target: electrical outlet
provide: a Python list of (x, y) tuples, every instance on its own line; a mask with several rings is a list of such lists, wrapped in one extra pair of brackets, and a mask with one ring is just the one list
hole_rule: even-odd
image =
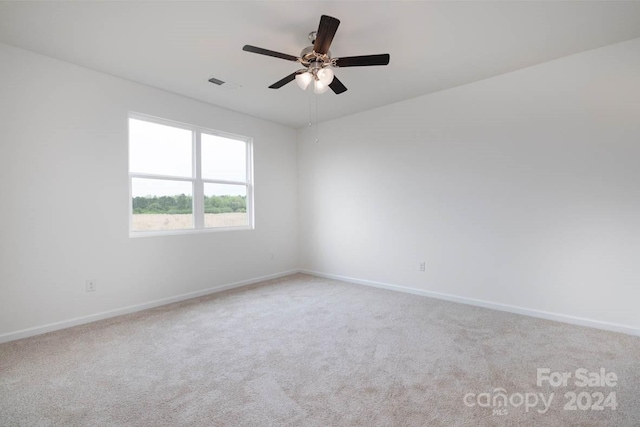
[(91, 292), (96, 291), (97, 287), (97, 281), (93, 279), (87, 279), (85, 283), (86, 288), (86, 292)]
[(426, 269), (426, 262), (424, 261), (420, 262), (419, 263), (418, 270), (422, 272), (424, 272)]

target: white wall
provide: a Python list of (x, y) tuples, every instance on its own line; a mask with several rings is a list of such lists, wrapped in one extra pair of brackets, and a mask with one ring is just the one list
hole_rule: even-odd
[[(640, 40), (634, 40), (558, 60), (475, 83), (321, 124), (319, 144), (312, 142), (315, 135), (304, 129), (299, 132), (299, 181), (301, 265), (307, 270), (365, 281), (373, 281), (508, 306), (620, 325), (640, 332), (640, 128)], [(418, 262), (426, 260), (426, 272), (418, 272)]]
[[(311, 271), (373, 281), (616, 324), (640, 330), (640, 173), (637, 163), (640, 150), (640, 40), (634, 40), (320, 125), (321, 141), (316, 145), (305, 129), (299, 133), (296, 159), (295, 132), (285, 127), (0, 44), (0, 341), (21, 336), (60, 321), (62, 325), (126, 307), (288, 271), (300, 266)], [(247, 231), (132, 239), (128, 238), (127, 150), (126, 119), (130, 110), (254, 137), (256, 189), (256, 231)], [(86, 278), (98, 279), (98, 292), (83, 292)], [(424, 260), (428, 271), (417, 272), (417, 263)]]
[[(20, 337), (15, 332), (165, 298), (288, 271), (297, 267), (297, 199), (296, 132), (282, 126), (0, 44), (0, 340)], [(127, 116), (129, 110), (243, 135), (254, 137), (256, 230), (132, 239), (128, 237), (128, 191)], [(98, 291), (89, 294), (84, 291), (84, 281), (90, 278), (97, 279)], [(270, 259), (270, 250), (275, 251), (275, 260)]]

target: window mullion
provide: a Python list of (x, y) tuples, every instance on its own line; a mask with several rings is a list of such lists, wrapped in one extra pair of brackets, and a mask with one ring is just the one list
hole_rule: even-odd
[(170, 175), (150, 174), (131, 172), (130, 174), (130, 178), (153, 179), (157, 180), (176, 181), (183, 181), (190, 182), (194, 180), (193, 177), (176, 176)]
[(194, 186), (194, 196), (193, 200), (194, 218), (194, 226), (196, 229), (200, 229), (204, 228), (204, 187), (202, 179), (201, 160), (201, 133), (197, 130), (193, 130), (194, 151), (194, 159), (193, 157), (195, 175)]
[(242, 185), (246, 186), (248, 183), (248, 181), (239, 181), (231, 180), (211, 179), (202, 179), (202, 183), (221, 184), (238, 185)]

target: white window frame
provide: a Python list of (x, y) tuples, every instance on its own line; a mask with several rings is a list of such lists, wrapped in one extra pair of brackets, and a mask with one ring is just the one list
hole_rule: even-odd
[[(130, 149), (127, 153), (128, 167), (129, 201), (128, 205), (129, 225), (129, 237), (163, 236), (227, 231), (234, 230), (254, 230), (254, 194), (253, 171), (253, 138), (188, 124), (135, 112), (129, 112), (127, 119), (127, 147), (129, 148), (130, 141), (129, 124), (131, 119), (140, 120), (181, 129), (192, 131), (192, 169), (194, 173), (191, 178), (179, 176), (131, 172), (130, 157)], [(193, 229), (137, 231), (133, 230), (132, 178), (139, 178), (191, 182), (192, 186), (193, 220)], [(247, 174), (246, 181), (239, 181), (202, 178), (201, 163), (201, 134), (207, 134), (245, 142), (246, 146), (246, 166)], [(205, 228), (204, 223), (204, 183), (241, 185), (246, 186), (246, 209), (248, 225), (227, 227), (213, 227)]]

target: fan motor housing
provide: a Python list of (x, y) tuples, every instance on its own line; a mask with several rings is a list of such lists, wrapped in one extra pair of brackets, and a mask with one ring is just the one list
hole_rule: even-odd
[(302, 64), (308, 67), (311, 63), (318, 62), (325, 64), (329, 64), (331, 59), (331, 54), (329, 50), (326, 55), (320, 55), (314, 52), (314, 46), (308, 46), (301, 51), (300, 56)]

